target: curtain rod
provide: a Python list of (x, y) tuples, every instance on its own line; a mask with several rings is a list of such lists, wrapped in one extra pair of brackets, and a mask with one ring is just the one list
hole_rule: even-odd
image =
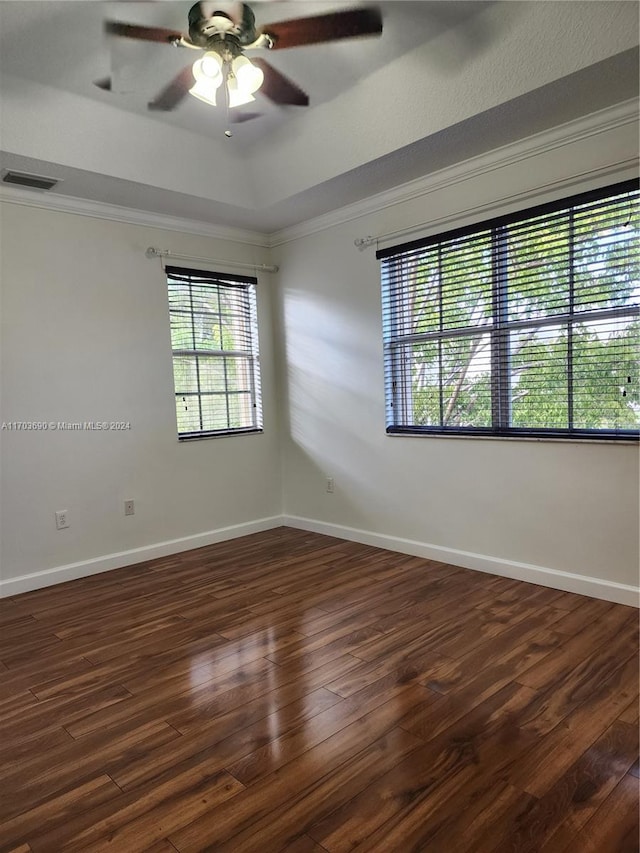
[(190, 261), (194, 261), (231, 266), (271, 273), (276, 273), (279, 269), (278, 265), (255, 264), (250, 263), (217, 259), (187, 255), (173, 252), (169, 250), (161, 249), (154, 247), (148, 247), (145, 253), (147, 258), (170, 258)]
[[(354, 246), (362, 251), (383, 241), (397, 239), (417, 233), (424, 234), (426, 229), (433, 228), (443, 229), (451, 222), (459, 221), (464, 218), (471, 215), (475, 217), (487, 214), (489, 219), (495, 214), (496, 208), (500, 209), (508, 204), (519, 203), (525, 203), (527, 208), (537, 206), (533, 201), (538, 197), (542, 196), (543, 203), (549, 192), (567, 191), (576, 184), (580, 184), (584, 181), (619, 173), (618, 164), (611, 164), (603, 168), (590, 170), (578, 173), (569, 179), (553, 181), (538, 188), (534, 191), (523, 191), (504, 196), (496, 200), (463, 209), (454, 214), (421, 222), (409, 227), (374, 236), (368, 235), (354, 239)], [(632, 161), (624, 161), (619, 166), (625, 166)]]

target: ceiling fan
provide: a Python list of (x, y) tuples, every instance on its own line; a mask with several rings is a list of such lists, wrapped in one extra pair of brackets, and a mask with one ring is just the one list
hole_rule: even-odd
[[(176, 108), (188, 93), (211, 105), (219, 104), (231, 108), (252, 102), (258, 90), (273, 102), (282, 105), (308, 106), (309, 97), (298, 85), (262, 58), (247, 59), (245, 52), (262, 49), (273, 50), (329, 42), (346, 38), (379, 35), (382, 31), (382, 17), (376, 7), (358, 8), (305, 18), (287, 20), (257, 28), (252, 8), (245, 3), (237, 4), (240, 13), (233, 15), (217, 8), (215, 2), (198, 2), (190, 10), (188, 16), (188, 34), (161, 28), (143, 26), (110, 20), (105, 22), (106, 32), (110, 35), (161, 43), (205, 52), (195, 61), (185, 66), (148, 104), (149, 109), (167, 111)], [(110, 89), (111, 85), (108, 79), (95, 82), (101, 88)]]

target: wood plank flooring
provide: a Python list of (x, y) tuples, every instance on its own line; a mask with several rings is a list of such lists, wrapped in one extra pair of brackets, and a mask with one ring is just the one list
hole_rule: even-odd
[(282, 528), (0, 601), (0, 850), (13, 852), (226, 853), (411, 853), (490, 853), (630, 853), (638, 849), (638, 614), (634, 609), (306, 532)]

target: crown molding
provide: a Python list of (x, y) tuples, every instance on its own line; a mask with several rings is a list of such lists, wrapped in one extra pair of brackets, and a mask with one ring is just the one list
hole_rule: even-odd
[[(507, 145), (374, 195), (331, 212), (270, 234), (269, 247), (275, 247), (335, 226), (343, 224), (432, 193), (442, 189), (535, 157), (576, 142), (629, 124), (637, 125), (639, 117), (639, 105), (637, 99), (631, 99)], [(609, 175), (618, 168), (621, 172), (637, 164), (637, 159), (620, 164), (612, 164), (597, 172)], [(576, 174), (563, 183), (563, 187), (585, 179), (599, 177), (593, 172)], [(538, 194), (550, 188), (538, 188)]]
[(384, 243), (405, 239), (414, 233), (418, 237), (423, 237), (463, 225), (482, 221), (513, 210), (528, 208), (566, 196), (634, 178), (638, 176), (638, 157), (622, 161), (618, 161), (590, 170), (575, 173), (564, 177), (560, 180), (537, 185), (535, 188), (511, 194), (502, 194), (497, 198), (485, 203), (457, 209), (454, 213), (439, 217), (434, 217), (406, 228), (380, 235), (357, 238), (353, 243), (360, 251), (370, 246), (380, 247)]
[(17, 188), (0, 185), (0, 201), (24, 206), (44, 209), (101, 219), (212, 238), (256, 246), (269, 247), (268, 235), (260, 232), (227, 226), (216, 225), (199, 220), (175, 217), (157, 213), (59, 194), (49, 194), (43, 191)]
[[(360, 201), (278, 231), (269, 233), (213, 224), (198, 220), (177, 217), (74, 197), (0, 185), (0, 202), (10, 203), (137, 225), (267, 248), (272, 248), (430, 194), (442, 189), (535, 157), (576, 142), (630, 124), (637, 125), (639, 117), (638, 100), (631, 99), (491, 151), (368, 197)], [(608, 177), (637, 169), (637, 159), (609, 165), (594, 171), (575, 174), (558, 183), (500, 201), (520, 201), (556, 190), (563, 190), (576, 183)], [(456, 220), (462, 215), (486, 212), (492, 205), (457, 213)], [(445, 218), (416, 225), (422, 230), (429, 225), (447, 224)]]

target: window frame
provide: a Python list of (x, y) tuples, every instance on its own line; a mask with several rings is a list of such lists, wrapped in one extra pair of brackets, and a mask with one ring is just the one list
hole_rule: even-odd
[[(573, 391), (572, 384), (571, 343), (567, 347), (567, 384), (568, 428), (510, 426), (511, 404), (510, 393), (509, 334), (519, 329), (566, 326), (570, 338), (572, 326), (590, 320), (615, 319), (621, 317), (640, 318), (640, 304), (609, 308), (587, 312), (574, 312), (573, 259), (574, 240), (570, 239), (570, 258), (567, 268), (569, 283), (569, 311), (517, 321), (507, 319), (508, 306), (505, 250), (511, 226), (551, 214), (567, 213), (572, 220), (574, 208), (620, 195), (639, 191), (640, 180), (632, 179), (602, 188), (579, 194), (378, 251), (375, 255), (381, 262), (386, 431), (391, 435), (549, 439), (581, 439), (611, 441), (639, 441), (638, 429), (609, 429), (575, 428), (572, 418)], [(418, 294), (418, 288), (398, 284), (403, 272), (391, 272), (395, 263), (400, 267), (410, 253), (429, 248), (437, 250), (440, 270), (442, 247), (450, 241), (482, 236), (485, 232), (490, 236), (492, 254), (490, 288), (492, 304), (491, 323), (462, 326), (445, 330), (442, 325), (443, 308), (441, 287), (438, 307), (439, 327), (433, 331), (410, 334), (398, 332), (402, 311), (401, 300)], [(402, 353), (413, 344), (436, 342), (440, 347), (443, 340), (489, 335), (491, 356), (490, 384), (491, 426), (443, 426), (443, 378), (432, 386), (440, 396), (440, 425), (412, 424), (412, 369), (415, 362)]]
[[(180, 425), (176, 417), (177, 437), (180, 442), (241, 435), (259, 434), (263, 432), (263, 420), (257, 310), (257, 278), (253, 277), (171, 265), (166, 265), (165, 270), (169, 308), (169, 316), (174, 396), (177, 405), (179, 398), (189, 396), (197, 399), (201, 428), (203, 424), (202, 398), (218, 396), (225, 398), (228, 423), (230, 418), (229, 397), (239, 394), (249, 394), (254, 423), (250, 426), (192, 430), (180, 432)], [(244, 314), (243, 330), (248, 346), (243, 349), (206, 349), (196, 347), (194, 334), (194, 348), (174, 347), (171, 332), (173, 316), (180, 315), (190, 317), (193, 324), (197, 312), (193, 307), (193, 286), (200, 288), (212, 287), (219, 298), (221, 289), (230, 291), (239, 290), (246, 294), (246, 303), (241, 306)], [(223, 361), (224, 391), (202, 391), (199, 362), (201, 358)], [(191, 392), (177, 391), (175, 366), (177, 358), (194, 359), (196, 367), (197, 390)], [(245, 362), (249, 375), (249, 386), (246, 390), (236, 391), (229, 388), (227, 359)], [(189, 286), (190, 310), (173, 308), (171, 302), (171, 284)], [(217, 311), (221, 323), (222, 312)]]

